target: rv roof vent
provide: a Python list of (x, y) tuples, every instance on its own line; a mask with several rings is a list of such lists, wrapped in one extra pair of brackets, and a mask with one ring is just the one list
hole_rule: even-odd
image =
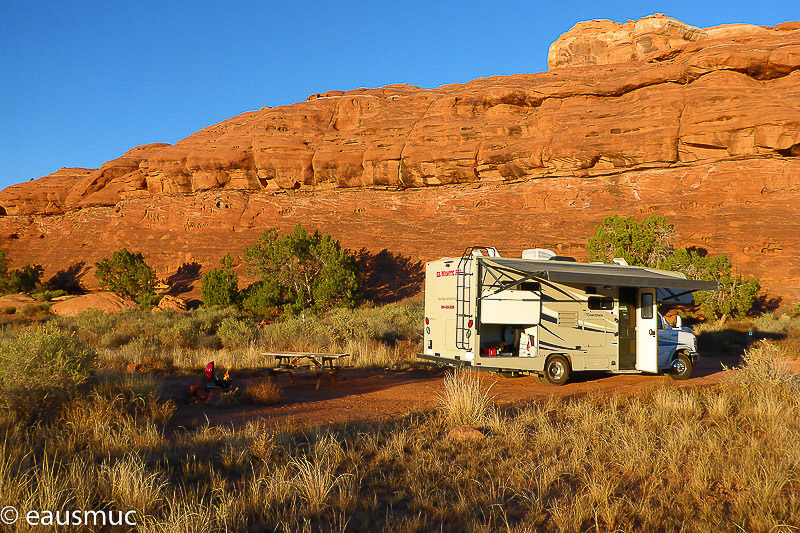
[(555, 256), (549, 258), (550, 261), (574, 262), (577, 262), (575, 258), (573, 257), (565, 256), (561, 256), (553, 255)]
[(552, 257), (556, 256), (556, 253), (550, 250), (546, 249), (537, 248), (535, 249), (529, 249), (523, 250), (522, 255), (522, 259), (543, 260), (548, 260)]
[(613, 263), (623, 266), (629, 266), (628, 262), (623, 258), (619, 257), (615, 257), (617, 258), (613, 258)]

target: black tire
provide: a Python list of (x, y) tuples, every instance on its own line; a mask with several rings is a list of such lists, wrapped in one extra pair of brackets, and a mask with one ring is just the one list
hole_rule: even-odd
[(670, 377), (675, 380), (687, 380), (691, 375), (693, 367), (692, 363), (688, 356), (685, 353), (681, 352), (673, 360), (670, 369)]
[(569, 364), (565, 357), (558, 355), (554, 355), (548, 359), (544, 369), (544, 377), (547, 382), (552, 385), (559, 386), (565, 384), (569, 378), (570, 370)]

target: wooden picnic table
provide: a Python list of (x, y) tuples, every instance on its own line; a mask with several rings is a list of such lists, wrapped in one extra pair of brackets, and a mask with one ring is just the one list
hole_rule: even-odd
[(275, 378), (281, 373), (289, 374), (290, 383), (294, 384), (294, 375), (299, 369), (308, 368), (309, 371), (316, 375), (317, 380), (316, 385), (316, 391), (320, 388), (321, 379), (324, 377), (330, 378), (334, 385), (336, 382), (336, 374), (338, 374), (340, 367), (337, 363), (343, 358), (350, 355), (346, 353), (334, 353), (288, 352), (265, 352), (261, 355), (268, 356), (273, 356), (276, 360), (276, 366), (270, 370), (270, 375)]

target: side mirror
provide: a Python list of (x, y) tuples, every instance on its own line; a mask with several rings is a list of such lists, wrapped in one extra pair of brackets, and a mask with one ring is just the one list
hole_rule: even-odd
[(680, 315), (677, 315), (676, 318), (676, 326), (674, 326), (678, 329), (681, 329), (682, 327), (682, 319)]

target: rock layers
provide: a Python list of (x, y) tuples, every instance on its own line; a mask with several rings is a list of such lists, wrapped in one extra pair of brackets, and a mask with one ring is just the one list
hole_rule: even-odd
[(94, 170), (64, 169), (41, 179), (6, 188), (0, 195), (0, 232), (15, 264), (36, 260), (49, 270), (81, 273), (86, 266), (123, 245), (142, 250), (164, 279), (185, 263), (213, 264), (227, 252), (237, 253), (267, 227), (288, 228), (298, 223), (332, 233), (350, 248), (383, 249), (422, 259), (458, 253), (469, 244), (494, 244), (511, 255), (526, 247), (541, 246), (580, 256), (586, 236), (605, 214), (664, 215), (676, 222), (679, 244), (730, 254), (745, 272), (758, 274), (772, 295), (800, 298), (800, 25), (789, 23), (772, 28), (738, 25), (701, 30), (658, 15), (622, 25), (604, 21), (579, 24), (550, 47), (550, 72), (486, 78), (429, 90), (403, 85), (316, 94), (297, 104), (248, 112), (198, 132), (174, 145), (142, 145)]

